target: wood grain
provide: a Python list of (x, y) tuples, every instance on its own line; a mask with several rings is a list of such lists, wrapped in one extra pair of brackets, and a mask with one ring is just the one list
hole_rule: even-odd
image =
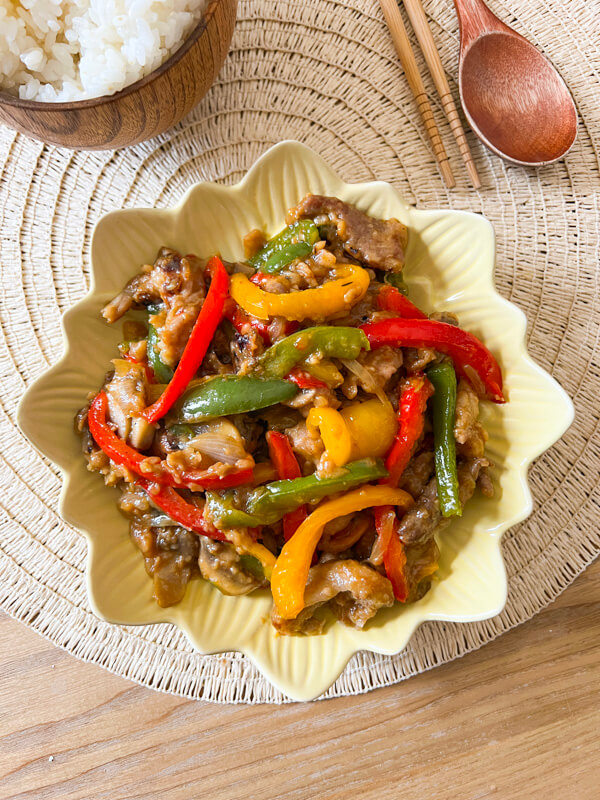
[(0, 92), (0, 122), (27, 135), (45, 142), (64, 146), (91, 150), (116, 148), (135, 144), (162, 133), (182, 119), (208, 91), (221, 67), (229, 49), (236, 17), (237, 0), (212, 0), (208, 5), (204, 17), (182, 47), (162, 65), (149, 75), (114, 95), (69, 103), (46, 103), (22, 100)]
[(309, 798), (379, 800), (472, 800), (491, 797), (499, 800), (596, 799), (600, 777), (597, 736), (600, 723), (600, 561), (580, 577), (554, 604), (524, 625), (469, 656), (394, 686), (365, 695), (316, 703), (281, 706), (222, 706), (185, 700), (144, 689), (93, 666), (81, 663), (6, 616), (0, 616), (0, 800), (181, 800), (205, 796), (215, 800), (305, 800)]
[(403, 20), (395, 0), (380, 0), (380, 5), (408, 83), (416, 102), (428, 135), (444, 181), (449, 188), (455, 187), (455, 181), (446, 151), (442, 142), (425, 89)]
[(551, 163), (563, 157), (574, 143), (577, 132), (577, 110), (566, 84), (551, 63), (526, 39), (496, 17), (481, 0), (454, 0), (460, 28), (459, 89), (463, 109), (473, 131), (489, 149), (508, 160), (525, 166), (539, 166)]
[(481, 188), (481, 182), (459, 117), (445, 72), (432, 34), (428, 24), (426, 15), (420, 0), (404, 0), (404, 4), (440, 98), (441, 103), (469, 175), (475, 189)]

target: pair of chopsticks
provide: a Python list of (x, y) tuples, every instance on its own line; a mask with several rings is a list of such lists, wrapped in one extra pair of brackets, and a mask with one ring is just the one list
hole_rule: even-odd
[[(452, 188), (456, 185), (448, 157), (439, 133), (403, 20), (396, 0), (380, 0), (380, 4), (408, 82), (427, 130), (440, 171), (447, 187)], [(439, 95), (445, 113), (471, 180), (476, 189), (480, 188), (481, 184), (437, 49), (420, 0), (403, 0), (407, 12)]]

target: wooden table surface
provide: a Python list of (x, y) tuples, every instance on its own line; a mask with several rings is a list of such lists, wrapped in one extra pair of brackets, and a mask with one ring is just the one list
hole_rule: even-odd
[(491, 797), (500, 800), (596, 800), (600, 795), (600, 565), (597, 561), (557, 601), (532, 620), (469, 656), (394, 686), (364, 695), (309, 704), (278, 706), (225, 706), (184, 700), (148, 690), (70, 656), (14, 620), (0, 615), (0, 798), (15, 800), (192, 800), (270, 800), (354, 798), (366, 800), (468, 800)]

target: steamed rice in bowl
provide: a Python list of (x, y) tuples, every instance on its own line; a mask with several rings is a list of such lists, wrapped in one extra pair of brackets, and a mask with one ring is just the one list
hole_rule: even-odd
[(47, 102), (70, 102), (113, 94), (151, 73), (179, 49), (201, 18), (208, 0), (24, 0), (20, 2), (0, 0), (0, 89), (23, 99)]

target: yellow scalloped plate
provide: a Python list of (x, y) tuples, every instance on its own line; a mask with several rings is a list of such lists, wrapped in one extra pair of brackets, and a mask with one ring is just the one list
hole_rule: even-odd
[[(390, 185), (381, 182), (345, 184), (318, 155), (299, 143), (284, 142), (267, 151), (239, 184), (230, 187), (206, 183), (193, 186), (174, 209), (123, 209), (104, 216), (96, 226), (92, 244), (92, 287), (89, 294), (63, 316), (65, 355), (26, 391), (17, 414), (20, 427), (41, 452), (59, 466), (65, 475), (59, 510), (65, 520), (83, 532), (89, 543), (87, 578), (90, 602), (95, 613), (110, 622), (129, 625), (167, 622), (179, 626), (201, 653), (237, 650), (247, 655), (273, 684), (293, 699), (306, 700), (320, 695), (340, 675), (351, 655), (362, 649), (390, 655), (403, 649), (418, 625), (428, 620), (466, 622), (487, 619), (501, 612), (507, 598), (507, 583), (500, 545), (503, 532), (530, 514), (533, 505), (527, 481), (527, 466), (562, 435), (573, 419), (572, 403), (558, 384), (527, 355), (524, 339), (527, 321), (521, 311), (497, 294), (493, 286), (494, 234), (491, 224), (480, 215), (448, 210), (421, 210), (410, 207)], [(242, 235), (256, 226), (273, 234), (283, 226), (285, 211), (308, 192), (335, 195), (378, 217), (397, 217), (410, 228), (406, 273), (412, 296), (426, 310), (443, 309), (457, 313), (462, 326), (479, 336), (497, 356), (503, 369), (509, 404), (482, 404), (483, 422), (490, 434), (488, 449), (496, 491), (494, 499), (475, 496), (465, 511), (442, 535), (440, 573), (430, 592), (416, 604), (383, 610), (362, 632), (333, 623), (321, 637), (277, 637), (268, 621), (271, 602), (268, 592), (229, 598), (202, 580), (193, 581), (180, 605), (162, 610), (155, 604), (141, 555), (129, 539), (127, 521), (116, 511), (116, 492), (86, 470), (71, 420), (89, 392), (99, 386), (120, 337), (120, 326), (110, 327), (100, 318), (100, 309), (144, 263), (152, 262), (159, 247), (165, 245), (206, 257), (218, 251), (228, 260), (242, 259)]]

